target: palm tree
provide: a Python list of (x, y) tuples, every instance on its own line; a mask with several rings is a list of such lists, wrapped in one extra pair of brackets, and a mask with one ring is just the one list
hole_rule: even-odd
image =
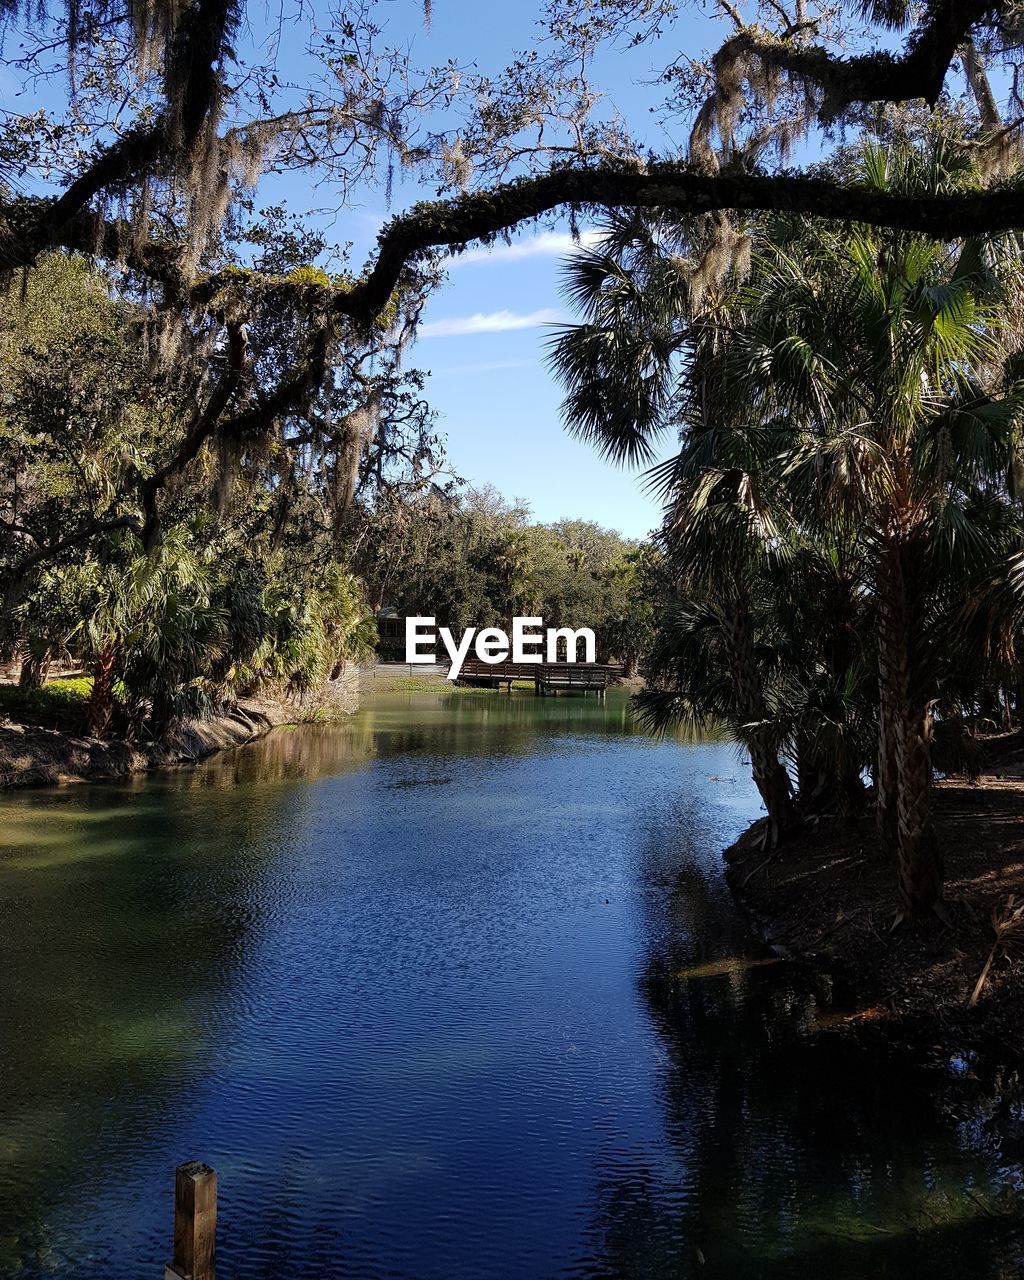
[[(855, 526), (871, 571), (878, 667), (877, 820), (882, 841), (896, 852), (902, 913), (923, 915), (941, 908), (942, 862), (931, 820), (931, 745), (942, 666), (935, 623), (943, 580), (936, 571), (952, 558), (983, 563), (988, 550), (983, 530), (965, 524), (973, 491), (997, 480), (1008, 431), (1020, 406), (1018, 391), (998, 399), (976, 376), (997, 358), (1002, 293), (996, 246), (979, 242), (941, 243), (905, 233), (858, 228), (845, 232), (800, 227), (787, 243), (781, 235), (763, 248), (756, 286), (746, 297), (748, 322), (733, 348), (736, 374), (755, 396), (768, 396), (790, 419), (791, 447), (786, 467), (803, 524)], [(926, 152), (868, 149), (863, 162), (863, 180), (879, 190), (935, 189), (965, 181), (962, 165), (937, 146)]]
[(225, 615), (209, 603), (213, 568), (193, 551), (185, 530), (178, 529), (144, 555), (126, 538), (112, 538), (100, 546), (100, 556), (81, 567), (80, 583), (83, 617), (74, 634), (91, 664), (93, 681), (87, 712), (88, 731), (93, 737), (105, 738), (111, 729), (119, 701), (128, 734), (136, 732), (147, 719), (153, 734), (159, 734), (177, 717), (201, 714), (208, 705), (208, 668), (225, 641)]
[[(902, 915), (941, 912), (942, 865), (929, 810), (934, 719), (953, 654), (950, 625), (973, 577), (1002, 553), (978, 512), (1003, 482), (1021, 402), (1020, 383), (1001, 372), (1000, 328), (1012, 279), (998, 241), (941, 243), (905, 233), (862, 228), (840, 231), (765, 217), (756, 225), (757, 247), (747, 285), (737, 280), (744, 256), (707, 240), (707, 224), (678, 224), (644, 215), (612, 226), (607, 242), (570, 265), (568, 293), (586, 322), (563, 329), (552, 343), (552, 363), (568, 388), (565, 409), (568, 424), (616, 459), (649, 460), (657, 434), (671, 423), (681, 426), (681, 449), (654, 472), (668, 503), (667, 537), (691, 602), (674, 631), (681, 658), (703, 671), (689, 626), (710, 609), (722, 634), (718, 652), (732, 683), (730, 721), (747, 747), (774, 829), (783, 832), (792, 809), (775, 769), (786, 755), (794, 763), (806, 806), (810, 775), (824, 763), (838, 808), (857, 808), (868, 707), (874, 699), (876, 809), (881, 840), (896, 854)], [(962, 161), (937, 144), (924, 151), (866, 149), (860, 179), (878, 190), (949, 190), (970, 179)], [(752, 637), (754, 584), (775, 601), (782, 659), (804, 646), (783, 684), (769, 686)], [(802, 610), (778, 576), (801, 557), (820, 575), (821, 598)], [(863, 649), (824, 617), (827, 601), (840, 604), (874, 640), (876, 676), (869, 674)], [(694, 681), (676, 669), (678, 687), (694, 695)]]
[[(584, 324), (562, 327), (550, 346), (551, 363), (569, 390), (563, 408), (568, 424), (617, 461), (651, 460), (654, 440), (671, 418), (682, 427), (683, 448), (652, 474), (666, 501), (666, 541), (681, 581), (708, 594), (733, 692), (717, 706), (750, 756), (753, 776), (768, 814), (768, 839), (775, 845), (794, 824), (793, 787), (779, 753), (779, 742), (756, 653), (750, 594), (761, 564), (785, 542), (785, 513), (772, 509), (771, 486), (762, 484), (763, 442), (751, 435), (740, 404), (726, 391), (733, 302), (729, 273), (709, 279), (705, 263), (717, 246), (701, 239), (702, 228), (641, 214), (613, 222), (603, 243), (574, 259), (567, 271), (569, 299), (586, 315)], [(647, 717), (657, 725), (667, 712), (703, 719), (710, 706), (666, 649), (654, 664), (678, 696), (644, 702)], [(675, 639), (681, 644), (694, 618), (686, 609), (676, 617)]]

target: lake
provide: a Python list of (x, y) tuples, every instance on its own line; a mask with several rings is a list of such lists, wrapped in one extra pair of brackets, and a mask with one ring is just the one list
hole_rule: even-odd
[(970, 1061), (939, 1062), (831, 1029), (841, 1011), (827, 981), (770, 955), (731, 902), (720, 854), (759, 811), (749, 773), (730, 743), (653, 740), (633, 728), (626, 697), (539, 699), (523, 694), (375, 695), (346, 723), (286, 730), (200, 765), (118, 782), (4, 794), (0, 814), (0, 1276), (70, 1280), (161, 1280), (170, 1249), (174, 1165), (198, 1157), (219, 1171), (219, 1280), (343, 1277), (431, 1280), (569, 1277), (990, 1277), (1019, 1275), (1018, 1202), (1024, 1121), (1001, 1076), (975, 1083)]

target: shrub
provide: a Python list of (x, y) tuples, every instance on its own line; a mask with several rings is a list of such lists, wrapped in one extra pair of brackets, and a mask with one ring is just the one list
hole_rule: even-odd
[(16, 685), (0, 685), (0, 719), (41, 727), (73, 731), (84, 729), (86, 706), (91, 691), (92, 679), (81, 677), (52, 681), (39, 688), (23, 688)]

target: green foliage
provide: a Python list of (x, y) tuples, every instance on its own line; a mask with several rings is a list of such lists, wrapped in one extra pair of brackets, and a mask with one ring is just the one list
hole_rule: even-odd
[[(357, 565), (377, 600), (396, 609), (399, 615), (429, 614), (454, 631), (494, 625), (508, 629), (514, 616), (540, 616), (546, 626), (590, 627), (595, 630), (599, 655), (635, 664), (650, 638), (654, 615), (653, 600), (663, 585), (654, 567), (661, 558), (648, 544), (637, 544), (593, 522), (566, 519), (549, 524), (533, 524), (523, 503), (508, 502), (490, 488), (469, 489), (460, 494), (430, 494), (424, 500), (380, 507), (361, 547)], [(400, 644), (388, 656), (400, 658), (405, 648)]]
[[(376, 632), (359, 583), (344, 564), (345, 548), (330, 521), (313, 522), (311, 505), (295, 493), (282, 495), (271, 459), (261, 450), (226, 458), (219, 443), (202, 451), (162, 506), (160, 536), (147, 547), (139, 536), (138, 489), (166, 455), (168, 421), (187, 412), (187, 386), (151, 366), (137, 312), (80, 258), (53, 254), (28, 276), (27, 288), (0, 294), (0, 373), (10, 391), (0, 405), (0, 436), (5, 446), (0, 474), (9, 520), (0, 530), (0, 578), (6, 593), (4, 644), (22, 656), (25, 684), (41, 684), (51, 661), (76, 659), (94, 667), (88, 718), (93, 732), (154, 736), (184, 717), (202, 716), (245, 693), (266, 689), (308, 699), (348, 663), (371, 653)], [(68, 531), (93, 522), (101, 527), (91, 538), (62, 542)], [(225, 484), (225, 466), (245, 482)], [(58, 553), (35, 556), (38, 549), (55, 545)]]
[(86, 678), (52, 680), (41, 688), (24, 688), (13, 685), (0, 685), (0, 717), (18, 723), (72, 732), (81, 732), (85, 724), (86, 707), (91, 690), (91, 681)]
[[(552, 364), (567, 387), (566, 411), (572, 426), (615, 457), (643, 457), (669, 423), (680, 424), (679, 450), (651, 472), (666, 497), (667, 605), (656, 610), (647, 689), (637, 702), (651, 725), (724, 723), (747, 749), (773, 825), (795, 790), (802, 812), (854, 811), (863, 803), (863, 775), (879, 777), (879, 810), (899, 815), (896, 844), (908, 883), (938, 884), (927, 819), (928, 758), (933, 735), (942, 741), (941, 761), (965, 760), (965, 724), (1024, 685), (1020, 560), (1024, 536), (1019, 500), (1024, 393), (1019, 360), (1020, 249), (1010, 237), (943, 242), (901, 232), (762, 217), (751, 224), (752, 261), (736, 253), (735, 232), (692, 220), (640, 214), (610, 222), (603, 243), (567, 265), (567, 294), (582, 316), (552, 342)], [(969, 167), (938, 138), (923, 147), (867, 147), (850, 166), (858, 181), (880, 191), (956, 191), (972, 180)]]

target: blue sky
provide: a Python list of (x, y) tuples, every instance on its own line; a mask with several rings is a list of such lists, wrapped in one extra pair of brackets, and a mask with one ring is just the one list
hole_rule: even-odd
[[(508, 245), (473, 249), (452, 261), (446, 285), (427, 302), (420, 337), (408, 356), (410, 363), (430, 372), (426, 395), (437, 412), (453, 470), (472, 484), (492, 484), (509, 498), (524, 498), (539, 521), (567, 516), (590, 519), (634, 537), (643, 537), (660, 523), (659, 503), (645, 491), (641, 473), (603, 461), (593, 446), (572, 437), (561, 424), (561, 391), (544, 365), (544, 347), (555, 323), (572, 319), (559, 294), (559, 267), (573, 247), (567, 222), (553, 221), (526, 229)], [(479, 0), (433, 0), (430, 28), (424, 26), (421, 0), (386, 0), (374, 13), (388, 21), (387, 40), (408, 48), (418, 65), (436, 65), (450, 58), (494, 75), (534, 40), (540, 3), (479, 4)], [(633, 132), (645, 125), (651, 149), (670, 153), (685, 145), (685, 137), (668, 137), (649, 110), (663, 92), (649, 83), (682, 46), (695, 55), (720, 43), (726, 28), (704, 16), (699, 4), (683, 16), (670, 39), (605, 55), (593, 74), (611, 103), (629, 122)], [(356, 263), (370, 253), (378, 230), (391, 214), (435, 193), (430, 185), (395, 182), (390, 210), (384, 207), (382, 190), (367, 191), (364, 205), (345, 214), (331, 227), (335, 237), (353, 240)], [(279, 189), (294, 210), (320, 203), (293, 178), (284, 178)]]
[(641, 474), (604, 462), (594, 447), (571, 436), (562, 426), (560, 411), (561, 390), (544, 365), (545, 344), (558, 322), (572, 319), (559, 294), (560, 266), (575, 249), (567, 225), (531, 229), (515, 237), (511, 245), (471, 249), (451, 263), (446, 283), (428, 302), (418, 338), (407, 359), (429, 373), (427, 397), (438, 413), (453, 470), (473, 484), (491, 483), (508, 497), (525, 498), (539, 521), (568, 516), (592, 519), (631, 536), (643, 537), (660, 522), (657, 500), (644, 493)]
[(636, 474), (604, 462), (592, 446), (570, 436), (562, 427), (559, 412), (560, 390), (543, 364), (544, 344), (556, 320), (567, 317), (558, 294), (558, 243), (569, 241), (569, 235), (536, 234), (519, 237), (514, 247), (524, 250), (524, 257), (512, 258), (501, 248), (453, 266), (447, 287), (427, 304), (422, 335), (409, 358), (431, 372), (427, 396), (440, 412), (455, 470), (477, 483), (490, 482), (507, 495), (526, 499), (540, 521), (567, 515), (592, 519), (632, 536), (642, 536), (658, 523), (657, 504), (642, 493)]
[[(525, 499), (539, 521), (568, 516), (592, 519), (631, 536), (643, 536), (659, 523), (658, 503), (643, 491), (640, 475), (603, 461), (592, 446), (572, 438), (563, 428), (559, 413), (560, 391), (543, 364), (544, 345), (553, 323), (570, 318), (559, 295), (559, 266), (572, 245), (566, 224), (555, 222), (527, 229), (509, 245), (472, 250), (452, 262), (447, 284), (427, 303), (421, 335), (409, 355), (410, 362), (430, 372), (426, 394), (437, 411), (453, 471), (473, 484), (491, 483), (507, 496)], [(372, 9), (374, 20), (386, 24), (386, 43), (409, 49), (414, 64), (443, 65), (449, 58), (494, 75), (534, 40), (541, 5), (530, 0), (483, 5), (477, 0), (433, 0), (431, 25), (424, 26), (422, 0), (384, 0)], [(660, 90), (649, 83), (680, 49), (696, 55), (720, 42), (726, 30), (698, 5), (687, 11), (667, 39), (634, 49), (610, 52), (593, 76), (636, 134), (638, 125), (647, 128), (646, 142), (657, 152), (671, 153), (685, 146), (685, 137), (668, 137), (648, 109), (660, 99)], [(436, 193), (431, 183), (396, 180), (389, 210), (380, 187), (369, 188), (337, 215), (325, 213), (322, 219), (332, 241), (352, 241), (354, 266), (371, 253), (378, 229), (395, 211)], [(328, 189), (312, 189), (301, 174), (266, 178), (258, 195), (258, 204), (283, 203), (296, 214), (329, 207)], [(301, 84), (312, 69), (304, 50), (306, 24), (285, 24), (277, 63), (282, 75)], [(31, 93), (15, 94), (11, 75), (0, 78), (0, 105), (23, 111), (60, 102), (33, 102)], [(258, 7), (248, 7), (250, 26), (240, 38), (243, 56), (265, 39)], [(322, 31), (331, 23), (324, 0), (314, 0), (312, 7)], [(276, 2), (267, 12), (269, 24), (278, 13)]]

